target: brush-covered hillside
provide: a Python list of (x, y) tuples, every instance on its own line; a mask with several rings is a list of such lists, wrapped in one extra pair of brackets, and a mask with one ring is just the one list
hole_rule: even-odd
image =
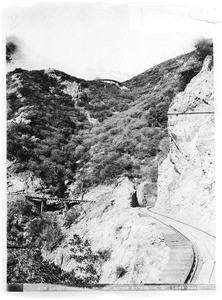
[[(79, 284), (112, 283), (160, 283), (160, 279), (169, 259), (169, 250), (163, 233), (164, 229), (152, 220), (142, 219), (134, 206), (145, 205), (156, 201), (157, 187), (158, 167), (168, 154), (169, 148), (167, 128), (167, 114), (169, 106), (177, 94), (182, 91), (196, 74), (201, 70), (205, 57), (212, 52), (212, 43), (198, 43), (195, 51), (166, 61), (123, 83), (106, 80), (86, 81), (53, 69), (29, 71), (17, 69), (7, 74), (7, 115), (8, 195), (7, 238), (8, 260), (7, 279), (8, 283), (47, 283), (73, 285)], [(80, 204), (64, 211), (41, 211), (33, 204), (26, 200), (25, 195), (51, 197), (68, 197), (79, 196), (82, 187), (87, 199), (95, 201)], [(139, 197), (139, 188), (143, 184), (143, 202)], [(138, 200), (131, 204), (137, 188)]]
[(166, 125), (168, 108), (172, 100), (177, 93), (183, 90), (186, 85), (200, 70), (203, 61), (197, 50), (190, 53), (169, 60), (156, 66), (145, 72), (121, 84), (101, 80), (87, 81), (73, 77), (57, 70), (48, 70), (30, 71), (17, 69), (7, 74), (8, 135), (8, 158), (13, 164), (13, 169), (16, 173), (30, 171), (44, 183), (41, 192), (57, 196), (64, 196), (70, 184), (75, 184), (77, 194), (80, 180), (84, 182), (85, 188), (106, 182), (111, 182), (121, 175), (125, 175), (136, 181), (147, 180), (155, 183), (157, 179), (156, 162), (156, 156), (161, 149), (167, 150), (167, 145), (163, 142), (162, 149), (159, 144), (167, 135)]

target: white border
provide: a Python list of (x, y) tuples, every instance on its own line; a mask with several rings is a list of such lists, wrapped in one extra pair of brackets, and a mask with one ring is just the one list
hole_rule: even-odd
[[(6, 187), (6, 178), (5, 173), (6, 167), (6, 163), (4, 158), (6, 153), (6, 134), (5, 118), (6, 114), (5, 95), (5, 78), (4, 41), (4, 37), (2, 33), (2, 19), (1, 21), (1, 63), (1, 90), (1, 104), (0, 108), (1, 132), (0, 154), (1, 160), (0, 184), (1, 190), (1, 235), (1, 273), (1, 292), (0, 290), (1, 299), (14, 299), (14, 297), (39, 299), (44, 298), (48, 299), (61, 297), (66, 298), (74, 297), (78, 299), (89, 298), (97, 298), (110, 300), (114, 298), (117, 299), (121, 299), (125, 298), (134, 299), (149, 297), (169, 297), (173, 299), (184, 298), (194, 299), (198, 298), (202, 300), (207, 298), (211, 299), (216, 298), (220, 299), (222, 296), (221, 290), (222, 282), (221, 280), (222, 276), (220, 268), (222, 267), (220, 255), (221, 251), (221, 224), (220, 219), (222, 219), (220, 215), (222, 213), (221, 204), (222, 200), (220, 196), (221, 194), (221, 190), (220, 186), (222, 186), (221, 180), (222, 154), (221, 139), (222, 134), (220, 128), (222, 128), (222, 102), (221, 91), (222, 82), (220, 76), (219, 76), (222, 69), (221, 58), (222, 54), (221, 43), (222, 30), (221, 29), (221, 24), (218, 24), (215, 34), (215, 71), (215, 84), (216, 106), (216, 157), (217, 191), (217, 240), (220, 240), (217, 244), (217, 292), (209, 291), (148, 291), (136, 292), (132, 291), (126, 292), (106, 292), (98, 291), (74, 292), (62, 292), (38, 293), (34, 292), (30, 293), (6, 293), (5, 289), (6, 259), (6, 253), (5, 249), (6, 241), (6, 232), (5, 228), (6, 220), (6, 203), (5, 199)], [(162, 0), (154, 1), (134, 1), (130, 0), (126, 1), (121, 0), (103, 1), (88, 0), (76, 1), (69, 1), (48, 0), (45, 2), (64, 2), (107, 3), (121, 4), (122, 3), (137, 3), (139, 2), (151, 4), (153, 3), (157, 4), (196, 5), (201, 7), (205, 5), (210, 7), (215, 6), (220, 11), (220, 1), (213, 0), (209, 1), (200, 0), (172, 1)], [(41, 2), (41, 1), (32, 0), (10, 1), (0, 1), (0, 12), (2, 17), (4, 9), (10, 5), (17, 4), (27, 6)]]

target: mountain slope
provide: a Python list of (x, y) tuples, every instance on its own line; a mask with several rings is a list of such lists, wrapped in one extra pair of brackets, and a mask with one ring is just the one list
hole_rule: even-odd
[[(167, 136), (166, 125), (168, 108), (173, 98), (178, 92), (182, 91), (187, 83), (201, 68), (202, 62), (195, 51), (162, 63), (139, 75), (123, 83), (127, 88), (102, 80), (87, 81), (73, 77), (62, 72), (54, 70), (29, 71), (17, 69), (7, 74), (8, 134), (8, 160), (16, 162), (17, 172), (30, 171), (42, 179), (44, 183), (43, 192), (53, 195), (64, 196), (70, 183), (75, 183), (77, 194), (79, 190), (80, 181), (84, 181), (85, 188), (104, 182), (111, 182), (121, 175), (125, 175), (139, 182), (143, 180), (149, 181), (150, 189), (155, 191), (157, 178), (157, 165), (159, 160), (165, 154), (159, 154), (159, 142)], [(165, 145), (162, 152), (167, 151), (167, 145)]]
[[(167, 263), (170, 251), (163, 233), (163, 226), (152, 220), (142, 220), (138, 213), (141, 208), (135, 208), (133, 202), (146, 206), (155, 204), (157, 192), (158, 167), (168, 155), (170, 145), (168, 137), (167, 120), (168, 107), (172, 101), (181, 106), (182, 102), (179, 94), (200, 70), (205, 56), (201, 58), (199, 50), (165, 62), (141, 74), (122, 84), (105, 80), (87, 81), (70, 76), (62, 72), (54, 70), (29, 71), (17, 69), (7, 74), (8, 134), (8, 213), (7, 232), (8, 254), (8, 282), (38, 282), (70, 284), (85, 283), (144, 283), (159, 282), (160, 275)], [(75, 206), (67, 211), (42, 212), (25, 198), (24, 194), (43, 196), (73, 197), (79, 195), (82, 184), (87, 198), (95, 201)]]

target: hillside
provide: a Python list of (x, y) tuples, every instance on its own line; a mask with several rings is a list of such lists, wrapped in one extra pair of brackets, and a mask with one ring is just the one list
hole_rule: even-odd
[(80, 170), (85, 174), (81, 177), (86, 187), (105, 182), (111, 182), (121, 175), (126, 175), (139, 180), (145, 179), (156, 182), (156, 166), (153, 161), (160, 150), (159, 143), (166, 135), (167, 110), (174, 96), (184, 88), (184, 81), (189, 81), (199, 70), (201, 63), (197, 60), (196, 53), (194, 52), (163, 63), (124, 83), (129, 89), (122, 89), (115, 85), (100, 81), (87, 81), (70, 76), (62, 72), (54, 70), (29, 71), (17, 69), (7, 74), (8, 133), (8, 159), (15, 162), (17, 172), (31, 171), (45, 183), (44, 192), (53, 195), (64, 196), (67, 191), (67, 183), (73, 182), (78, 183)]
[[(138, 206), (153, 206), (157, 201), (157, 183), (164, 174), (158, 174), (158, 167), (165, 165), (172, 145), (168, 139), (167, 114), (170, 104), (181, 101), (181, 94), (201, 69), (206, 55), (212, 53), (212, 47), (207, 49), (203, 46), (193, 52), (168, 60), (129, 80), (120, 84), (103, 80), (86, 81), (53, 69), (33, 71), (17, 69), (7, 74), (8, 136), (8, 217), (7, 221), (8, 271), (8, 282), (47, 283), (61, 283), (67, 285), (103, 283), (159, 283), (161, 275), (167, 264), (170, 256), (163, 227), (157, 222), (140, 218)], [(68, 210), (44, 211), (41, 214), (39, 208), (25, 200), (25, 195), (50, 197), (80, 197), (81, 186), (86, 198), (95, 201), (74, 206)], [(158, 199), (158, 207), (163, 206), (164, 201)]]

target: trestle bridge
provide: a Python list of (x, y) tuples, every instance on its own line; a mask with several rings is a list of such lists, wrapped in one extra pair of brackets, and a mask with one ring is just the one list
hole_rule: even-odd
[(52, 211), (66, 209), (64, 210), (69, 210), (72, 206), (89, 202), (91, 203), (95, 203), (95, 201), (91, 200), (77, 199), (67, 198), (47, 197), (35, 197), (27, 195), (25, 195), (25, 197), (26, 201), (30, 201), (40, 208), (41, 213), (45, 211)]

